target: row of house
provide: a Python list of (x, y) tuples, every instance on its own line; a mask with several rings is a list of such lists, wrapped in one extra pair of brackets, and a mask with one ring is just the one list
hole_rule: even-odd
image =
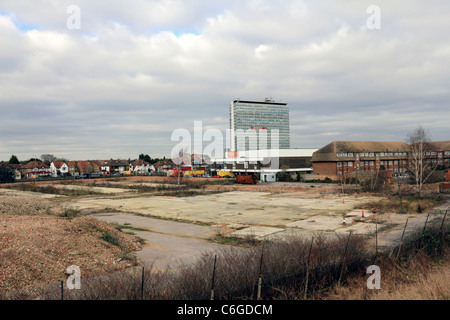
[(128, 174), (145, 175), (163, 170), (167, 165), (166, 161), (160, 161), (154, 164), (151, 164), (143, 160), (138, 160), (131, 162), (124, 160), (116, 160), (113, 159), (109, 160), (77, 161), (55, 161), (48, 165), (40, 161), (31, 161), (25, 164), (7, 164), (14, 170), (15, 180), (29, 179), (33, 179), (45, 177), (56, 177), (73, 176), (73, 177), (89, 175), (90, 176), (110, 176)]
[[(410, 168), (411, 150), (410, 145), (404, 142), (343, 141), (334, 141), (319, 149), (300, 149), (278, 150), (277, 154), (277, 168), (273, 168), (273, 162), (270, 155), (260, 150), (255, 153), (247, 152), (241, 152), (237, 155), (223, 159), (210, 159), (211, 165), (206, 165), (202, 159), (197, 159), (193, 154), (191, 158), (191, 163), (185, 164), (179, 169), (186, 171), (197, 169), (206, 169), (211, 171), (227, 171), (237, 174), (254, 174), (259, 175), (262, 181), (275, 181), (266, 179), (267, 174), (274, 176), (281, 171), (293, 175), (300, 173), (314, 176), (313, 179), (331, 178), (336, 179), (354, 174), (384, 170), (390, 177), (406, 173)], [(14, 169), (16, 180), (52, 176), (50, 177), (96, 175), (110, 176), (128, 174), (146, 175), (156, 171), (164, 173), (178, 168), (170, 159), (151, 164), (143, 160), (132, 161), (120, 160), (109, 160), (83, 161), (54, 161), (48, 166), (39, 161), (31, 161), (26, 164), (9, 165)], [(424, 156), (430, 166), (439, 170), (450, 168), (450, 141), (430, 142), (429, 147)]]

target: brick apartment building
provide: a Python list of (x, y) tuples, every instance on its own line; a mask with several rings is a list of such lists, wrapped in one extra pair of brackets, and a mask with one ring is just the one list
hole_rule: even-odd
[[(314, 174), (326, 176), (333, 178), (353, 173), (361, 172), (374, 171), (382, 169), (386, 170), (391, 176), (395, 173), (404, 174), (408, 169), (408, 163), (410, 147), (406, 142), (382, 142), (360, 141), (334, 141), (314, 152), (312, 158)], [(431, 162), (432, 166), (436, 166), (439, 169), (450, 167), (450, 141), (431, 142), (431, 149), (426, 155), (427, 161)]]

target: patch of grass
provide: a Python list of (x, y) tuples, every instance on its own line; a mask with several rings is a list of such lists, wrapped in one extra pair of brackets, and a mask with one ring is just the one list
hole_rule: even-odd
[(450, 257), (449, 239), (450, 224), (446, 223), (443, 227), (438, 224), (431, 226), (424, 231), (419, 228), (416, 232), (407, 237), (403, 244), (392, 249), (392, 255), (388, 253), (381, 254), (377, 259), (376, 264), (382, 272), (381, 289), (377, 290), (368, 290), (366, 286), (367, 275), (353, 273), (349, 275), (348, 281), (345, 285), (335, 286), (318, 296), (313, 298), (324, 300), (334, 299), (341, 300), (449, 300), (450, 292), (448, 284), (450, 279), (449, 265)]
[(218, 232), (211, 238), (209, 238), (209, 241), (220, 244), (229, 246), (240, 247), (246, 247), (244, 248), (254, 247), (262, 244), (263, 241), (259, 240), (253, 235), (247, 235), (244, 237), (231, 236), (223, 235), (222, 233)]
[(120, 248), (121, 248), (121, 244), (119, 239), (114, 234), (109, 231), (105, 231), (101, 236), (101, 239), (107, 242)]
[(424, 251), (431, 259), (436, 260), (442, 256), (446, 248), (448, 248), (450, 243), (450, 225), (448, 222), (444, 225), (436, 224), (428, 224), (425, 230), (419, 230), (406, 238), (405, 243), (401, 248), (402, 256), (403, 260), (407, 261), (416, 255), (421, 251)]
[(198, 190), (186, 189), (182, 188), (184, 189), (172, 189), (163, 191), (153, 194), (153, 195), (157, 196), (178, 197), (189, 197), (203, 195), (207, 195), (221, 193), (226, 191), (214, 190), (209, 191), (203, 190)]
[[(180, 197), (188, 197), (192, 196), (213, 194), (217, 193), (226, 192), (221, 190), (204, 190), (208, 184), (213, 184), (205, 180), (183, 179), (179, 186), (177, 186), (177, 182), (172, 180), (168, 180), (164, 182), (154, 183), (157, 185), (144, 185), (146, 184), (127, 186), (120, 186), (120, 188), (128, 188), (142, 194), (142, 193), (146, 193), (155, 196)], [(215, 183), (216, 184), (232, 184), (228, 181), (223, 181)]]
[(99, 209), (89, 210), (89, 214), (93, 214), (110, 213), (118, 213), (122, 212), (122, 211), (116, 208), (107, 207), (105, 208)]
[(120, 254), (118, 256), (119, 260), (126, 260), (131, 262), (135, 265), (139, 264), (138, 263), (136, 256), (134, 254), (124, 250), (122, 250)]
[(140, 193), (151, 193), (156, 192), (160, 190), (164, 190), (166, 188), (164, 187), (158, 186), (140, 185), (134, 185), (132, 186), (127, 186), (132, 190), (134, 190)]
[(236, 184), (235, 179), (231, 180), (225, 179), (227, 180), (216, 179), (218, 180), (211, 181), (207, 181), (206, 185), (232, 185)]
[[(114, 232), (110, 231), (104, 231), (101, 235), (101, 239), (110, 244), (116, 246), (120, 249), (121, 249), (119, 253), (117, 254), (118, 258), (122, 260), (126, 260), (130, 261), (136, 265), (137, 265), (137, 259), (133, 253), (132, 253), (123, 246), (120, 239)], [(142, 238), (136, 237), (139, 243), (143, 244), (145, 242)], [(118, 229), (117, 227), (118, 232), (121, 232), (119, 227)]]
[(219, 235), (216, 235), (215, 237), (208, 239), (212, 242), (224, 245), (234, 246), (243, 247), (249, 247), (253, 245), (252, 241), (251, 243), (247, 242), (245, 239), (238, 237), (231, 237)]
[(201, 226), (210, 226), (213, 224), (207, 222), (191, 220), (186, 220), (179, 218), (178, 218), (181, 213), (179, 213), (176, 218), (160, 216), (155, 216), (142, 214), (138, 214), (138, 215), (155, 218), (158, 219), (163, 220), (176, 222), (193, 224)]
[(93, 195), (100, 195), (103, 193), (96, 192), (88, 188), (84, 189), (74, 189), (58, 188), (52, 185), (41, 185), (32, 182), (28, 183), (21, 183), (7, 186), (7, 188), (21, 191), (34, 192), (47, 194), (62, 195), (64, 196), (75, 197)]
[(80, 216), (81, 214), (80, 210), (72, 208), (65, 208), (63, 212), (59, 214), (60, 217), (67, 218), (74, 218)]
[(420, 197), (409, 195), (401, 198), (398, 196), (391, 196), (385, 199), (380, 200), (366, 203), (362, 206), (367, 210), (371, 210), (376, 207), (376, 213), (385, 213), (389, 212), (401, 214), (422, 213), (427, 211), (433, 208), (441, 203), (443, 201), (439, 197), (427, 196)]
[(135, 231), (150, 231), (146, 229), (145, 228), (141, 228), (133, 226), (132, 225), (127, 223), (123, 224), (113, 223), (108, 223), (112, 226), (119, 231), (123, 231), (123, 229)]

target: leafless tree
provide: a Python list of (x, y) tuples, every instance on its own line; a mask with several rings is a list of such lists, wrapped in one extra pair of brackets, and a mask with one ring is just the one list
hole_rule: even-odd
[(379, 175), (380, 171), (378, 170), (370, 170), (369, 173), (369, 177), (368, 181), (369, 185), (369, 190), (371, 191), (375, 191), (375, 190), (379, 184)]
[(397, 175), (397, 191), (399, 198), (400, 206), (402, 203), (402, 195), (401, 188), (402, 182), (400, 166), (400, 161), (402, 160), (398, 160), (398, 164)]
[(181, 168), (183, 164), (190, 164), (191, 162), (191, 155), (188, 151), (188, 147), (181, 147), (178, 151), (176, 156), (172, 158), (172, 162), (176, 165), (177, 175), (177, 182), (178, 186), (180, 186), (181, 172)]
[(339, 183), (341, 187), (341, 193), (344, 194), (345, 194), (346, 189), (347, 177), (346, 172), (342, 171), (339, 175)]
[(344, 194), (348, 191), (349, 187), (349, 185), (351, 182), (352, 178), (350, 173), (344, 169), (344, 164), (342, 161), (341, 169), (338, 175), (339, 181), (339, 183), (341, 187), (341, 193)]
[(416, 193), (420, 198), (423, 186), (431, 175), (436, 169), (438, 165), (438, 161), (434, 167), (430, 158), (426, 155), (432, 150), (430, 135), (422, 126), (418, 126), (417, 128), (413, 130), (408, 134), (407, 141), (410, 147), (408, 164), (408, 168), (413, 174), (415, 179), (416, 189)]
[(40, 158), (44, 164), (49, 165), (54, 161), (57, 159), (53, 154), (42, 154)]

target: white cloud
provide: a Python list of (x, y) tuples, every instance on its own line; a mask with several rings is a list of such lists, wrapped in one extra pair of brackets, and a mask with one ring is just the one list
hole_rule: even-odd
[(66, 28), (67, 8), (73, 1), (16, 1), (0, 1), (0, 37), (2, 45), (0, 58), (0, 159), (8, 159), (12, 153), (22, 158), (31, 156), (27, 146), (35, 152), (48, 153), (64, 149), (69, 158), (79, 158), (91, 152), (101, 157), (101, 150), (118, 152), (116, 157), (132, 157), (142, 153), (170, 153), (170, 131), (180, 127), (191, 130), (194, 120), (203, 121), (204, 127), (223, 129), (228, 126), (228, 105), (233, 98), (262, 99), (269, 96), (288, 102), (291, 109), (292, 146), (320, 146), (332, 139), (373, 139), (381, 128), (383, 136), (402, 140), (406, 129), (424, 121), (429, 126), (435, 139), (449, 139), (445, 120), (449, 118), (449, 48), (447, 31), (449, 24), (446, 14), (449, 4), (443, 0), (432, 6), (422, 1), (412, 1), (407, 5), (381, 0), (377, 5), (381, 8), (382, 30), (367, 30), (366, 25), (368, 1), (348, 1), (344, 4), (331, 1), (240, 0), (230, 1), (171, 0), (133, 1), (114, 0), (108, 2), (76, 1), (81, 10), (82, 30), (70, 30)]

